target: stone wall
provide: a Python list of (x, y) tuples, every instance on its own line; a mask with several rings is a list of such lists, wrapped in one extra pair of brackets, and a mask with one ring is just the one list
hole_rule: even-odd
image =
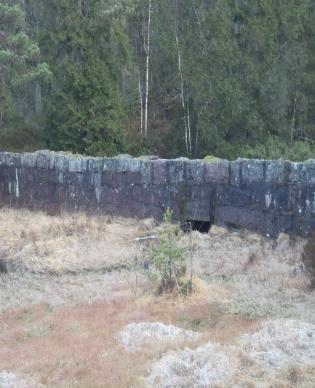
[(173, 209), (175, 219), (182, 221), (189, 220), (197, 220), (229, 226), (247, 228), (274, 237), (280, 232), (307, 236), (315, 227), (315, 160), (302, 163), (293, 163), (285, 161), (267, 161), (253, 160), (221, 161), (213, 163), (184, 159), (169, 160), (150, 158), (137, 159), (128, 157), (104, 158), (92, 158), (45, 151), (33, 153), (17, 154), (0, 152), (0, 201), (3, 206), (14, 206), (45, 210), (51, 213), (57, 213), (62, 210), (71, 211), (83, 210), (89, 212), (144, 218), (149, 217), (161, 218), (166, 207)]

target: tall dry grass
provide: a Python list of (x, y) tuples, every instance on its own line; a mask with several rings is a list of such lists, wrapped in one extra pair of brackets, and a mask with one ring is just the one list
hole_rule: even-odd
[[(267, 317), (297, 318), (309, 322), (315, 322), (314, 293), (309, 290), (309, 278), (302, 265), (301, 257), (305, 241), (299, 238), (293, 241), (286, 236), (280, 236), (276, 242), (248, 232), (232, 232), (215, 227), (206, 235), (195, 232), (191, 236), (185, 235), (180, 243), (188, 253), (193, 252), (194, 292), (188, 297), (169, 296), (155, 297), (153, 285), (143, 275), (141, 266), (134, 268), (134, 258), (145, 259), (146, 251), (133, 241), (136, 237), (156, 233), (152, 221), (128, 220), (103, 216), (88, 217), (84, 214), (49, 216), (43, 213), (23, 210), (1, 209), (0, 214), (0, 257), (11, 265), (9, 272), (0, 275), (0, 371), (6, 369), (24, 377), (28, 376), (47, 387), (142, 387), (153, 362), (170, 350), (180, 351), (189, 346), (193, 349), (210, 341), (225, 345), (234, 345), (237, 337), (252, 331)], [(121, 347), (115, 339), (120, 330), (130, 322), (161, 322), (201, 332), (203, 336), (193, 345), (185, 341), (162, 345), (130, 354)], [(273, 377), (279, 386), (292, 386), (311, 387), (315, 369), (311, 366), (291, 365), (281, 369)], [(251, 375), (246, 372), (249, 367), (245, 356), (241, 373), (234, 375), (232, 381), (217, 386), (272, 387), (272, 377), (262, 370), (253, 370)]]

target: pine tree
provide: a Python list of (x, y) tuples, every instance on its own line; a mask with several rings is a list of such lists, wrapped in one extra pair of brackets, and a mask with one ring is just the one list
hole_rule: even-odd
[(124, 66), (128, 65), (128, 48), (124, 33), (121, 28), (114, 8), (107, 2), (92, 1), (88, 3), (82, 2), (81, 7), (77, 7), (77, 1), (58, 1), (58, 7), (51, 7), (56, 21), (51, 29), (43, 31), (41, 41), (45, 57), (51, 65), (55, 77), (46, 108), (47, 112), (47, 135), (50, 148), (68, 150), (81, 153), (97, 155), (112, 155), (124, 151), (124, 133), (122, 129), (124, 112), (120, 89), (121, 74)]
[[(19, 1), (9, 1), (5, 0), (0, 3), (0, 23), (1, 27), (0, 36), (0, 121), (1, 137), (5, 136), (10, 137), (10, 131), (14, 131), (18, 120), (22, 121), (20, 125), (25, 127), (31, 123), (25, 123), (25, 119), (29, 112), (30, 86), (43, 83), (49, 81), (51, 73), (47, 64), (41, 61), (39, 46), (32, 38), (26, 22), (26, 14)], [(35, 94), (32, 94), (33, 99)]]

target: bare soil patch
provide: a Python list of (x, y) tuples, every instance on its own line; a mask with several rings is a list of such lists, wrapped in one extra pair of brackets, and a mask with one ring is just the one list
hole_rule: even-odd
[[(4, 313), (0, 316), (1, 327), (0, 342), (0, 370), (7, 370), (19, 375), (25, 375), (48, 387), (108, 386), (113, 387), (140, 386), (145, 383), (142, 377), (147, 375), (149, 366), (156, 356), (170, 349), (182, 349), (192, 343), (184, 337), (172, 342), (156, 343), (155, 347), (141, 349), (135, 353), (127, 352), (117, 339), (118, 334), (131, 322), (156, 322), (157, 315), (165, 325), (173, 324), (181, 328), (184, 320), (186, 324), (198, 318), (201, 310), (207, 310), (210, 315), (213, 306), (202, 304), (198, 306), (185, 308), (182, 304), (175, 301), (156, 300), (153, 307), (149, 299), (140, 301), (136, 298), (119, 298), (112, 301), (78, 305), (71, 307), (63, 307), (53, 308), (47, 304), (43, 304)], [(222, 316), (220, 322), (212, 323), (212, 327), (203, 330), (201, 339), (195, 342), (194, 347), (199, 345), (210, 338), (227, 342), (232, 341), (241, 334), (247, 332), (250, 327), (255, 327), (256, 323), (231, 316)], [(230, 335), (224, 335), (223, 330)], [(164, 311), (163, 315), (157, 311)]]

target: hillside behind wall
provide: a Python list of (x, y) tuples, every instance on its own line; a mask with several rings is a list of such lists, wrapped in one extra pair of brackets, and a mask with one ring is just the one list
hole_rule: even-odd
[(92, 158), (45, 151), (32, 153), (17, 154), (4, 152), (0, 153), (0, 202), (2, 206), (11, 206), (45, 210), (53, 214), (65, 210), (70, 212), (80, 210), (97, 213), (143, 218), (150, 217), (161, 218), (164, 211), (168, 206), (173, 210), (175, 219), (180, 221), (195, 220), (236, 227), (247, 228), (274, 237), (280, 232), (299, 235), (309, 235), (315, 228), (315, 160), (302, 163), (294, 163), (282, 161), (239, 160), (210, 163), (185, 159), (168, 160), (160, 159), (137, 159), (125, 157), (109, 158)]

